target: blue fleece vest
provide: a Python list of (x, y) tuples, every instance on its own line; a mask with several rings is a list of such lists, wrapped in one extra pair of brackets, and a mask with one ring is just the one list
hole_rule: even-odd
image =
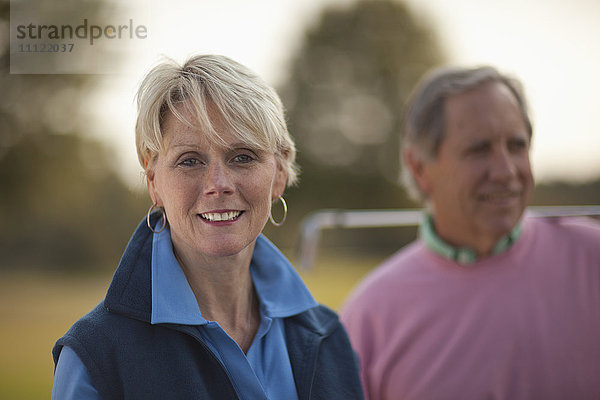
[[(151, 303), (151, 284), (150, 269), (152, 236), (144, 221), (138, 227), (126, 249), (104, 301), (76, 323), (54, 346), (53, 355), (56, 364), (62, 347), (66, 345), (72, 348), (85, 365), (99, 394), (105, 399), (237, 399), (236, 393), (224, 367), (208, 348), (195, 326), (164, 324), (150, 325)], [(334, 312), (322, 305), (297, 315), (285, 319), (286, 340), (299, 399), (363, 399), (356, 360), (345, 331)]]

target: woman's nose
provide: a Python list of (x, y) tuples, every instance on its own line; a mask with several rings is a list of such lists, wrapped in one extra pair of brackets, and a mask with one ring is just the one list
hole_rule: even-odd
[(204, 193), (207, 195), (213, 195), (230, 194), (234, 192), (234, 187), (232, 173), (226, 166), (214, 161), (208, 166), (205, 177)]

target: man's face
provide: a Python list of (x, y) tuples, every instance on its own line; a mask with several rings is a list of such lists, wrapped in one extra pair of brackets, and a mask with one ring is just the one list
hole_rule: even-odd
[(418, 182), (428, 196), (433, 209), (435, 227), (439, 235), (453, 245), (473, 247), (480, 255), (488, 255), (500, 238), (510, 232), (516, 225), (529, 201), (533, 186), (533, 180), (529, 157), (530, 137), (520, 112), (516, 98), (503, 83), (489, 82), (463, 93), (449, 97), (445, 103), (445, 137), (439, 149), (437, 159), (423, 164)]

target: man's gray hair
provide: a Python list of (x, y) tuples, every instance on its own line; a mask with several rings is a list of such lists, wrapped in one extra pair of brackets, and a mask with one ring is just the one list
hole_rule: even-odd
[(445, 100), (451, 96), (468, 91), (488, 82), (499, 82), (507, 86), (516, 98), (522, 117), (531, 138), (532, 132), (532, 125), (529, 117), (526, 99), (523, 92), (521, 83), (517, 80), (502, 74), (489, 65), (480, 67), (474, 68), (441, 67), (437, 68), (426, 74), (418, 84), (410, 98), (405, 117), (403, 136), (401, 142), (403, 162), (401, 178), (410, 196), (420, 203), (425, 203), (426, 197), (416, 183), (404, 157), (405, 150), (410, 149), (414, 155), (424, 161), (429, 161), (436, 158), (440, 147), (444, 139), (445, 132), (444, 128), (445, 122), (444, 110)]

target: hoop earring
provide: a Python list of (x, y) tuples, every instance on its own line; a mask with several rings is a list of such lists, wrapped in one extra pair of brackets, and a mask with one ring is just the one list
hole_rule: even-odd
[(283, 197), (280, 196), (278, 199), (280, 200), (283, 206), (284, 214), (282, 219), (280, 222), (276, 222), (273, 218), (271, 213), (272, 209), (269, 214), (269, 219), (273, 225), (278, 227), (282, 225), (285, 221), (287, 216), (287, 205)]
[[(165, 211), (162, 207), (158, 207), (154, 202), (148, 211), (146, 219), (148, 228), (154, 233), (160, 233), (165, 228), (167, 224)], [(150, 216), (152, 212), (155, 207), (157, 207), (160, 211), (162, 215), (163, 223), (162, 227), (158, 230), (154, 230), (151, 224), (150, 220)]]

